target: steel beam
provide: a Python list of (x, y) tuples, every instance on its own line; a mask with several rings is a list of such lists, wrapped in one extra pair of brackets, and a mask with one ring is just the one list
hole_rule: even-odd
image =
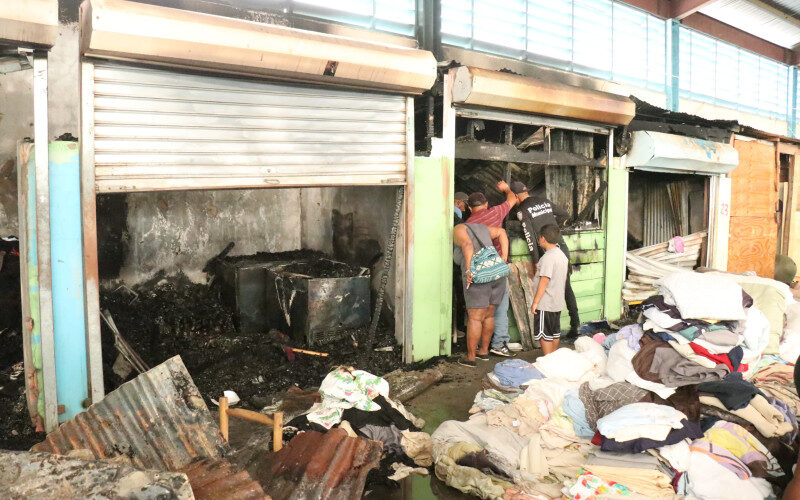
[(700, 13), (696, 13), (682, 20), (683, 24), (696, 30), (768, 58), (789, 64), (795, 64), (794, 54), (791, 50), (772, 43), (710, 17)]
[(81, 67), (81, 203), (82, 231), (84, 253), (84, 305), (86, 321), (87, 365), (89, 388), (89, 395), (92, 404), (99, 402), (104, 396), (104, 391), (99, 304), (99, 283), (95, 176), (94, 153), (94, 65), (90, 62), (82, 62)]
[(48, 72), (48, 63), (46, 54), (38, 54), (34, 55), (33, 65), (34, 77), (33, 86), (34, 108), (35, 168), (36, 189), (35, 200), (36, 207), (37, 250), (39, 281), (41, 344), (42, 356), (43, 387), (39, 389), (44, 391), (44, 425), (47, 433), (58, 427), (58, 406), (56, 386), (55, 354), (53, 316), (50, 240), (49, 189)]
[(670, 17), (679, 20), (683, 19), (697, 12), (703, 8), (719, 0), (672, 0), (670, 3)]

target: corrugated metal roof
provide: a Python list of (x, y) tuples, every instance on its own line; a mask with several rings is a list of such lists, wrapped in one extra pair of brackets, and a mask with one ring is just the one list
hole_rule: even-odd
[(217, 500), (227, 498), (234, 498), (238, 500), (269, 500), (270, 497), (265, 494), (261, 486), (253, 480), (249, 473), (225, 459), (215, 458), (205, 458), (180, 470), (187, 475), (196, 500)]
[(45, 441), (34, 446), (31, 450), (63, 454), (74, 449), (88, 449), (98, 458), (110, 458), (121, 455), (127, 456), (135, 466), (147, 469), (168, 470), (179, 470), (200, 458), (221, 456), (227, 449), (223, 442), (216, 424), (179, 356), (175, 356), (116, 389), (90, 408), (48, 435)]
[(9, 451), (0, 451), (0, 497), (20, 499), (115, 498), (168, 498), (176, 500), (190, 500), (194, 498), (187, 477), (184, 473), (146, 470), (139, 470), (127, 464), (104, 461), (87, 460), (44, 453)]
[(329, 499), (345, 500), (349, 499), (356, 500), (361, 498), (368, 472), (378, 465), (382, 449), (380, 442), (347, 436), (343, 429), (334, 429), (324, 434), (312, 431), (303, 432), (290, 441), (284, 448), (269, 457), (255, 468), (250, 467), (250, 472), (259, 482), (274, 500)]
[[(800, 42), (800, 20), (792, 20), (790, 14), (785, 14), (763, 2), (752, 2), (745, 0), (718, 0), (699, 10), (701, 13), (763, 39), (787, 48), (791, 48)], [(796, 17), (800, 14), (800, 2), (784, 0), (774, 2), (790, 12)]]

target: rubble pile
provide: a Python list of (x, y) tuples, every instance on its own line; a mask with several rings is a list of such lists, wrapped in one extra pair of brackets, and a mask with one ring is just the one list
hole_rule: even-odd
[[(680, 272), (656, 280), (657, 294), (645, 299), (639, 321), (610, 334), (578, 337), (573, 348), (561, 348), (530, 363), (518, 359), (501, 361), (484, 379), (467, 421), (446, 420), (432, 435), (436, 475), (448, 485), (485, 499), (577, 499), (637, 495), (653, 498), (672, 498), (675, 494), (708, 500), (733, 498), (750, 500), (779, 497), (792, 476), (798, 448), (798, 414), (800, 403), (794, 381), (794, 360), (777, 356), (781, 349), (772, 327), (773, 316), (793, 307), (790, 293), (770, 293), (771, 280), (754, 280), (722, 273)], [(790, 340), (786, 331), (781, 346)]]
[[(391, 347), (392, 351), (365, 352), (359, 345), (366, 334), (366, 328), (353, 330), (345, 340), (315, 348), (330, 355), (326, 357), (296, 354), (291, 362), (284, 348), (288, 344), (298, 347), (289, 340), (279, 343), (265, 332), (241, 332), (236, 328), (233, 311), (221, 301), (217, 288), (212, 285), (194, 283), (182, 274), (167, 276), (160, 274), (147, 282), (133, 287), (119, 286), (106, 287), (101, 294), (101, 309), (109, 311), (120, 333), (149, 366), (153, 366), (175, 355), (181, 355), (207, 403), (219, 397), (224, 390), (233, 390), (242, 398), (244, 407), (258, 410), (265, 406), (266, 397), (273, 393), (284, 391), (292, 386), (315, 387), (334, 366), (345, 364), (359, 367), (375, 373), (387, 373), (402, 366), (401, 351), (396, 344), (392, 328), (381, 324), (376, 334), (376, 347)], [(112, 332), (103, 323), (103, 350), (106, 390), (112, 390), (124, 381), (111, 370), (117, 354)]]

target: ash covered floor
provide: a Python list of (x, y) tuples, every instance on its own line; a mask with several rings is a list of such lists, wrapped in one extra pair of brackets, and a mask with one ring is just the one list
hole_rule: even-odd
[[(168, 276), (161, 274), (146, 282), (133, 287), (118, 285), (107, 287), (101, 294), (101, 308), (109, 311), (121, 334), (149, 366), (154, 366), (179, 353), (208, 405), (226, 390), (233, 390), (240, 396), (244, 408), (259, 410), (270, 403), (272, 394), (283, 392), (295, 385), (303, 388), (316, 387), (332, 367), (345, 364), (377, 374), (383, 374), (402, 367), (402, 348), (397, 345), (392, 327), (381, 323), (376, 333), (374, 347), (394, 350), (367, 353), (364, 347), (367, 327), (348, 331), (344, 339), (308, 348), (330, 354), (326, 357), (297, 353), (291, 361), (282, 346), (305, 347), (288, 339), (278, 343), (265, 332), (250, 333), (240, 332), (236, 325), (234, 311), (221, 300), (219, 289), (213, 285), (193, 283), (183, 274)], [(124, 379), (115, 374), (112, 367), (117, 356), (112, 331), (103, 323), (103, 350), (106, 393), (136, 374), (131, 374)], [(339, 270), (324, 268), (320, 272), (336, 275)]]

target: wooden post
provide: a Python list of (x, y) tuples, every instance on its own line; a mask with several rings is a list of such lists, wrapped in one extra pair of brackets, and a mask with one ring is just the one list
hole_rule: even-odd
[(227, 397), (221, 397), (219, 400), (219, 416), (220, 430), (223, 437), (226, 443), (228, 442), (228, 401)]
[(273, 416), (273, 450), (276, 452), (282, 449), (282, 442), (283, 420), (283, 416), (282, 412), (276, 412)]

